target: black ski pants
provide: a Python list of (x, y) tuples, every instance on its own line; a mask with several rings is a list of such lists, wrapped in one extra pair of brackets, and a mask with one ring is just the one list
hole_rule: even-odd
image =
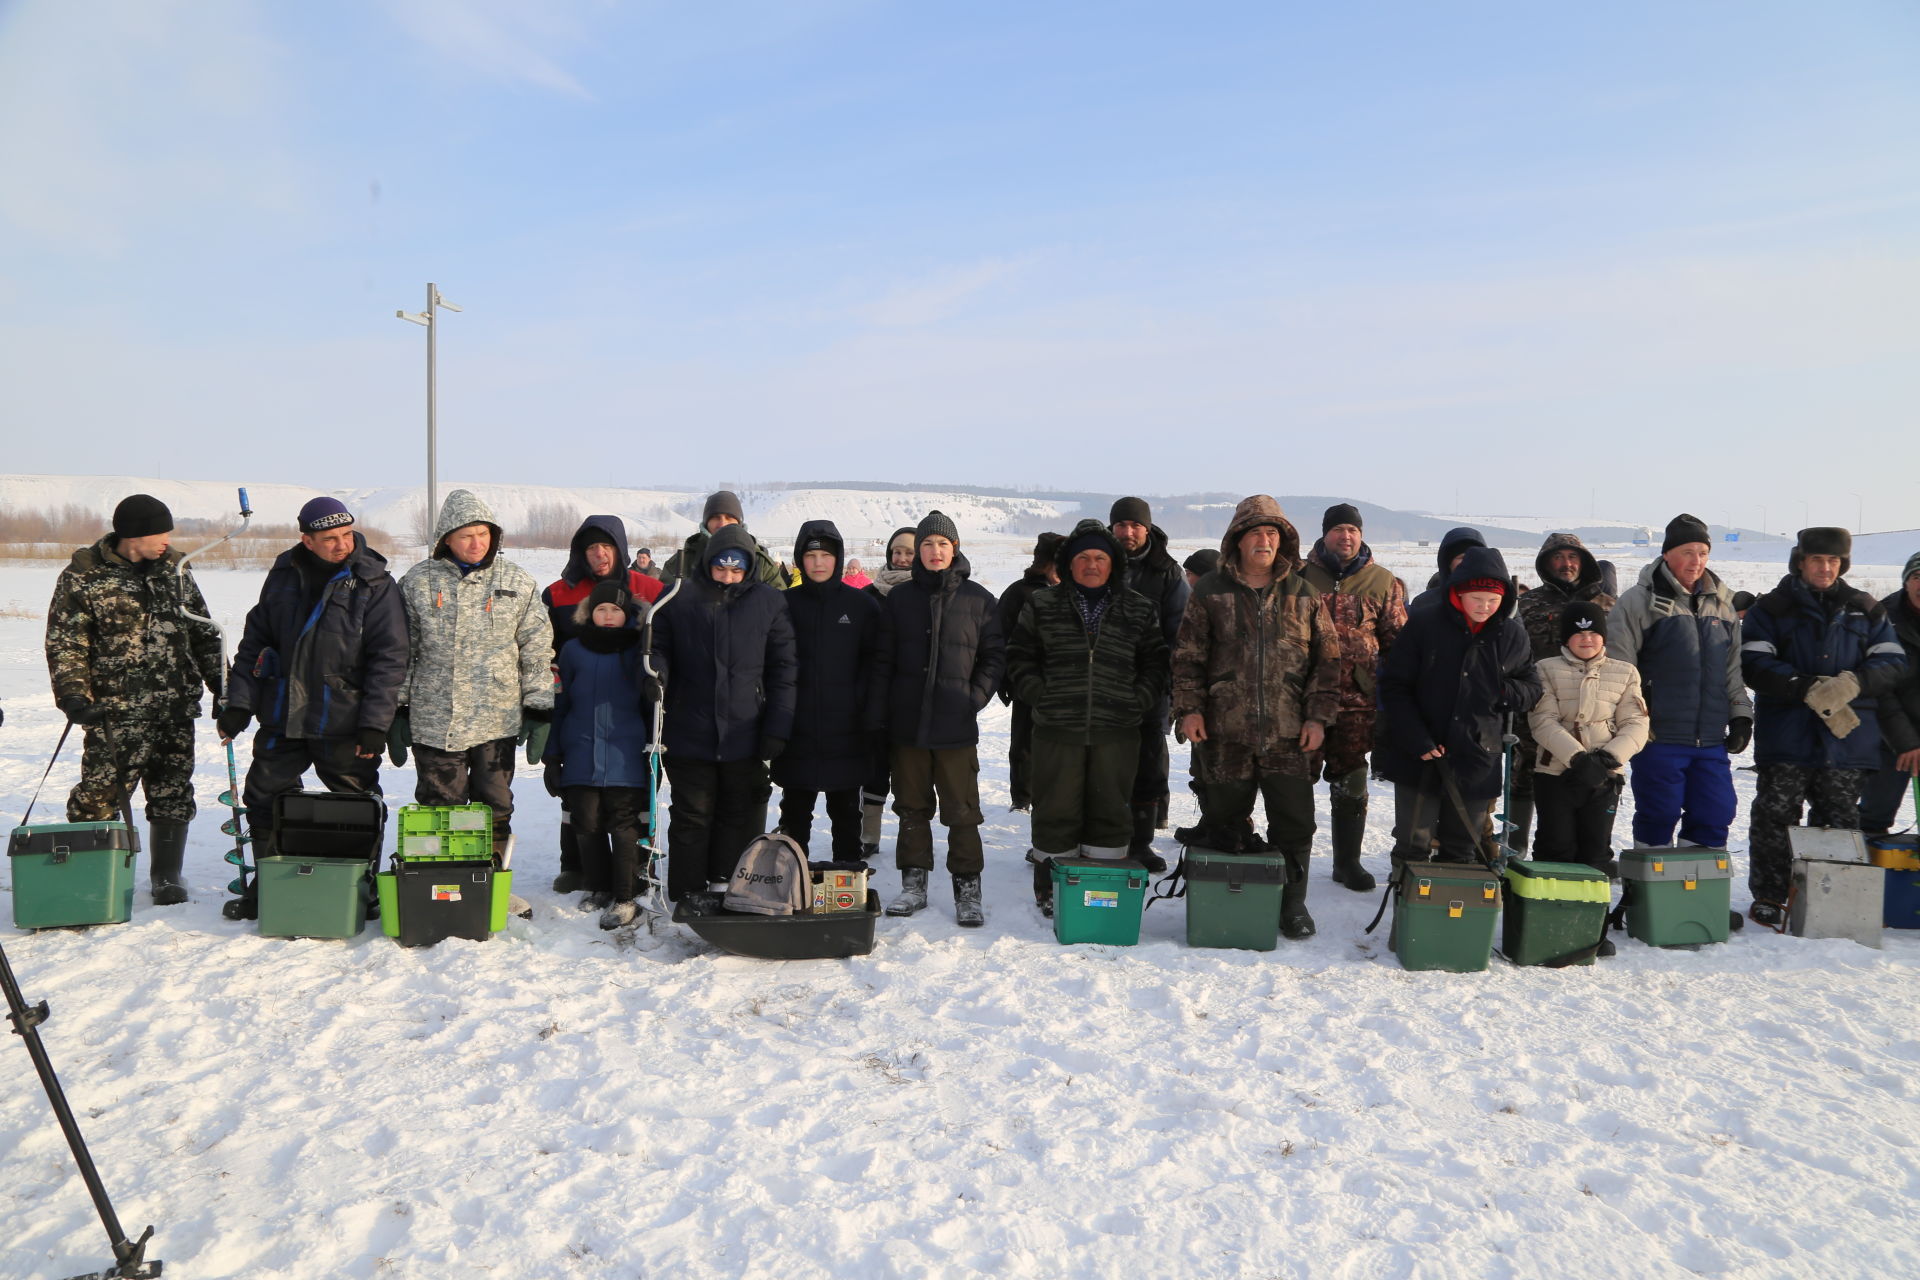
[(766, 763), (756, 758), (724, 762), (697, 760), (669, 752), (664, 756), (670, 785), (668, 828), (668, 896), (677, 902), (685, 893), (705, 891), (710, 883), (728, 882), (740, 856), (750, 842), (763, 833), (762, 826), (771, 789)]
[[(861, 787), (824, 791), (831, 836), (832, 858), (837, 861), (860, 860), (862, 815)], [(822, 792), (795, 788), (783, 788), (779, 809), (779, 828), (796, 841), (810, 856), (810, 838), (816, 801)]]
[(304, 773), (311, 767), (326, 790), (333, 792), (380, 793), (378, 774), (380, 755), (365, 759), (357, 755), (353, 738), (290, 739), (260, 732), (254, 736), (251, 759), (241, 796), (248, 811), (250, 829), (255, 833), (255, 857), (271, 854), (272, 802), (279, 795), (300, 790)]
[(635, 899), (639, 888), (639, 846), (646, 819), (646, 789), (626, 787), (567, 787), (563, 792), (571, 814), (571, 823), (582, 853), (581, 870), (589, 891), (610, 892), (617, 902)]
[(1569, 781), (1565, 774), (1533, 773), (1532, 780), (1536, 826), (1532, 855), (1536, 860), (1582, 864), (1596, 869), (1610, 870), (1613, 862), (1612, 833), (1624, 777), (1616, 772), (1596, 788), (1584, 789)]
[(895, 746), (890, 750), (895, 813), (899, 819), (896, 843), (896, 866), (901, 869), (934, 869), (932, 826), (938, 799), (938, 817), (948, 830), (947, 870), (956, 875), (978, 875), (984, 870), (984, 854), (979, 828), (983, 820), (978, 794), (978, 763), (976, 746), (935, 749)]
[(1032, 781), (1033, 727), (1032, 709), (1028, 704), (1015, 698), (1011, 704), (1011, 723), (1009, 745), (1009, 783), (1011, 806), (1017, 810), (1030, 808), (1033, 802)]
[(1124, 858), (1133, 829), (1129, 798), (1135, 795), (1139, 748), (1137, 740), (1128, 738), (1090, 745), (1052, 741), (1041, 735), (1034, 741), (1033, 770), (1034, 797), (1030, 841), (1036, 852), (1053, 856), (1071, 855), (1084, 850), (1091, 857)]
[(1463, 822), (1437, 775), (1430, 770), (1422, 784), (1395, 783), (1395, 845), (1391, 856), (1396, 871), (1405, 862), (1439, 861), (1469, 864), (1479, 862), (1481, 843), (1487, 832), (1486, 821), (1495, 801), (1466, 801), (1467, 821)]
[(492, 809), (495, 851), (501, 851), (510, 832), (513, 809), (512, 785), (516, 756), (516, 737), (509, 736), (452, 752), (415, 744), (417, 779), (415, 799), (417, 804), (439, 806), (484, 803)]

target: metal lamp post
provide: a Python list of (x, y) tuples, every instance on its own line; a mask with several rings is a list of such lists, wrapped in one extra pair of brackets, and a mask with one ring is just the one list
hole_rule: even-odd
[(424, 527), (431, 532), (437, 513), (436, 345), (438, 312), (443, 309), (459, 313), (462, 308), (445, 300), (439, 293), (435, 284), (431, 282), (426, 285), (427, 303), (424, 312), (414, 313), (397, 310), (396, 317), (424, 326), (427, 330), (426, 392), (427, 420), (427, 516)]

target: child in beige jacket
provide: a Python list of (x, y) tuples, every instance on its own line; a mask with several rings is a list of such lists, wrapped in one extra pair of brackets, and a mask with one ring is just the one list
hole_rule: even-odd
[(1577, 862), (1616, 875), (1610, 840), (1626, 762), (1646, 744), (1650, 724), (1637, 669), (1629, 663), (1605, 657), (1605, 613), (1591, 602), (1576, 602), (1563, 610), (1560, 620), (1561, 653), (1536, 664), (1545, 691), (1530, 713), (1528, 722), (1539, 748), (1535, 777), (1537, 827), (1532, 856), (1541, 861)]

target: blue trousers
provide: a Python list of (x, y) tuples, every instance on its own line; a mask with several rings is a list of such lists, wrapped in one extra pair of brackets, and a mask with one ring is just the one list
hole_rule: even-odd
[(1635, 808), (1632, 824), (1633, 839), (1641, 845), (1664, 846), (1673, 842), (1675, 824), (1679, 824), (1679, 841), (1723, 850), (1737, 806), (1725, 745), (1698, 747), (1653, 742), (1630, 760), (1630, 776)]

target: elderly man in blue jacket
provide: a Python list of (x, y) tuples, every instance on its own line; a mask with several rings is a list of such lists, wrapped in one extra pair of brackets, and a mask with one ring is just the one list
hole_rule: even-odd
[(1756, 694), (1755, 756), (1760, 780), (1750, 815), (1749, 885), (1753, 898), (1750, 919), (1777, 928), (1783, 924), (1792, 863), (1787, 828), (1800, 822), (1804, 805), (1816, 827), (1858, 828), (1858, 802), (1865, 777), (1879, 762), (1880, 729), (1876, 702), (1905, 676), (1908, 660), (1882, 604), (1848, 585), (1842, 576), (1850, 565), (1851, 538), (1844, 528), (1816, 527), (1800, 530), (1786, 577), (1751, 607), (1743, 624), (1742, 662), (1744, 678)]

